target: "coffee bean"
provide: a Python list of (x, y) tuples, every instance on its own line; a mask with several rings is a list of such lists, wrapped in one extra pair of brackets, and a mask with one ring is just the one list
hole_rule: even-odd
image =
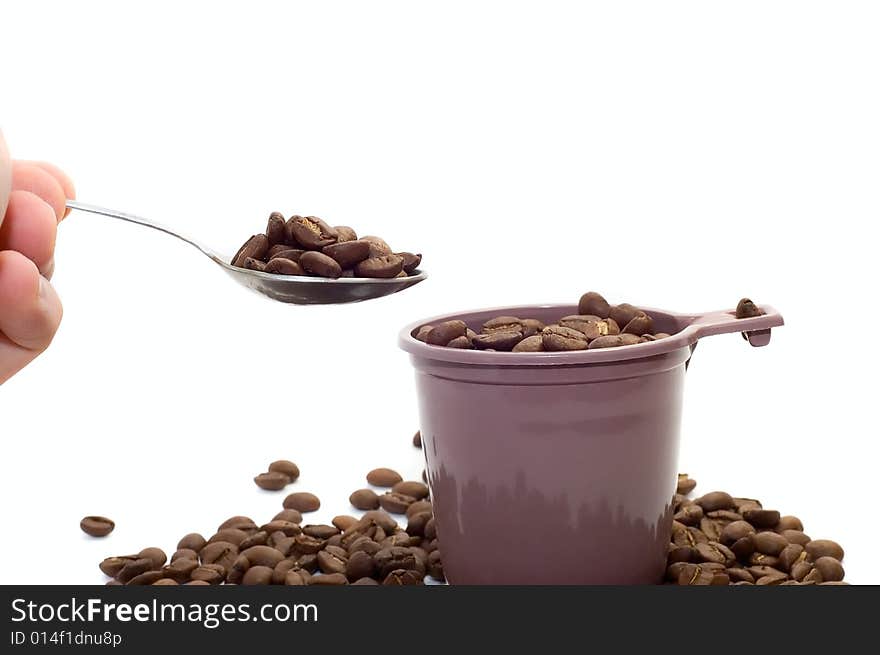
[(437, 345), (444, 346), (455, 338), (465, 335), (467, 330), (466, 324), (460, 320), (449, 320), (434, 326), (426, 336), (426, 343), (433, 345)]
[(406, 252), (394, 253), (399, 257), (403, 259), (403, 271), (408, 274), (415, 273), (421, 263), (422, 255)]
[(365, 577), (372, 577), (375, 572), (375, 564), (371, 555), (361, 550), (352, 553), (349, 558), (345, 566), (345, 573), (350, 582)]
[(782, 536), (791, 543), (795, 543), (804, 546), (811, 541), (810, 537), (801, 531), (788, 529), (781, 532)]
[(722, 529), (720, 541), (728, 546), (745, 537), (749, 537), (756, 532), (754, 526), (743, 520), (737, 520), (728, 524)]
[(287, 476), (292, 483), (300, 477), (300, 470), (296, 464), (288, 460), (277, 460), (270, 463), (268, 470), (270, 472), (278, 472)]
[(620, 326), (625, 326), (633, 319), (640, 314), (641, 310), (627, 303), (622, 303), (622, 304), (611, 306), (609, 310), (608, 317), (612, 319)]
[(199, 561), (192, 559), (178, 559), (173, 561), (162, 569), (163, 576), (174, 580), (180, 583), (185, 582), (190, 579), (192, 572), (199, 567)]
[(813, 564), (802, 559), (798, 559), (791, 567), (790, 573), (792, 578), (797, 581), (802, 581), (813, 569)]
[(297, 509), (288, 508), (279, 512), (273, 517), (273, 521), (283, 521), (291, 523), (301, 523), (303, 519), (302, 515)]
[(754, 566), (767, 566), (777, 568), (781, 567), (778, 556), (768, 555), (758, 552), (754, 552), (748, 558), (747, 563)]
[(341, 269), (348, 269), (352, 268), (357, 264), (369, 258), (370, 254), (370, 243), (363, 241), (354, 240), (330, 245), (323, 248), (323, 254), (335, 260)]
[(829, 582), (841, 581), (844, 577), (844, 569), (840, 562), (836, 558), (828, 556), (822, 556), (815, 560), (814, 564), (815, 568), (819, 571), (822, 577), (822, 581)]
[(764, 311), (759, 308), (748, 298), (742, 298), (739, 302), (735, 311), (735, 315), (738, 319), (764, 315)]
[(581, 296), (578, 306), (578, 313), (583, 315), (587, 314), (599, 316), (601, 318), (607, 318), (610, 314), (611, 305), (599, 293), (593, 292), (589, 292)]
[(724, 564), (728, 566), (736, 561), (736, 557), (727, 547), (720, 543), (711, 540), (709, 543), (696, 545), (696, 551), (702, 561), (707, 562), (714, 562)]
[(146, 558), (150, 560), (153, 569), (159, 569), (166, 563), (167, 559), (166, 553), (161, 549), (157, 547), (150, 547), (142, 549), (138, 554), (138, 558)]
[(735, 506), (733, 499), (728, 493), (720, 491), (716, 491), (704, 495), (694, 501), (703, 508), (704, 511), (707, 512), (724, 509), (733, 509)]
[(540, 334), (536, 334), (524, 338), (515, 345), (512, 350), (514, 352), (544, 352), (543, 338)]
[(522, 331), (522, 322), (518, 317), (508, 316), (499, 316), (482, 323), (482, 334), (490, 334), (494, 332), (499, 332)]
[(820, 570), (814, 567), (803, 579), (803, 583), (808, 584), (818, 584), (824, 581)]
[(139, 559), (138, 555), (128, 555), (126, 556), (116, 556), (105, 558), (99, 565), (100, 570), (107, 576), (115, 578), (125, 565), (130, 562)]
[(782, 516), (779, 521), (775, 529), (781, 533), (787, 530), (794, 530), (803, 532), (804, 527), (800, 519), (794, 516)]
[(768, 529), (773, 528), (780, 522), (780, 512), (773, 510), (768, 510), (757, 508), (755, 509), (746, 509), (743, 513), (743, 518), (757, 528)]
[(191, 580), (191, 581), (184, 583), (184, 585), (189, 586), (210, 586), (210, 583), (200, 580)]
[(725, 572), (731, 580), (743, 582), (754, 583), (756, 578), (744, 568), (726, 568)]
[(784, 573), (781, 572), (772, 574), (761, 577), (756, 580), (755, 584), (759, 586), (770, 586), (782, 584), (790, 578)]
[(521, 320), (523, 336), (526, 338), (540, 334), (545, 326), (545, 324), (539, 320), (530, 318)]
[(169, 578), (162, 578), (153, 583), (153, 586), (177, 586), (179, 583)]
[(234, 529), (241, 530), (247, 533), (256, 532), (258, 528), (254, 521), (250, 517), (236, 515), (238, 516), (233, 516), (221, 523), (217, 528), (218, 532), (225, 529)]
[(425, 512), (432, 513), (433, 508), (430, 500), (420, 500), (413, 503), (407, 508), (406, 513), (408, 519), (417, 514)]
[(474, 344), (471, 339), (464, 335), (454, 339), (445, 345), (449, 348), (466, 349), (474, 349)]
[(249, 238), (241, 247), (231, 261), (231, 266), (241, 267), (246, 259), (251, 258), (257, 260), (261, 260), (268, 250), (269, 246), (269, 240), (265, 234), (256, 234)]
[(302, 574), (303, 572), (299, 570), (290, 570), (285, 576), (284, 581), (284, 585), (291, 586), (301, 586), (306, 584), (304, 578)]
[(674, 515), (674, 519), (685, 525), (692, 526), (699, 525), (704, 516), (702, 508), (699, 506), (694, 504), (683, 508), (679, 512)]
[(799, 544), (788, 544), (780, 553), (778, 557), (779, 561), (779, 567), (786, 572), (790, 571), (795, 563), (806, 557), (803, 546)]
[(367, 482), (374, 486), (386, 488), (390, 488), (392, 487), (403, 479), (401, 475), (392, 469), (386, 468), (376, 468), (369, 472), (366, 477)]
[(391, 492), (387, 492), (379, 497), (380, 506), (388, 512), (394, 514), (403, 514), (406, 510), (416, 499), (412, 497), (401, 493)]
[(286, 240), (287, 236), (284, 216), (278, 212), (272, 212), (268, 220), (266, 231), (267, 240), (270, 247), (280, 244), (284, 244)]
[(306, 492), (296, 492), (287, 496), (284, 500), (283, 505), (285, 509), (294, 509), (300, 512), (312, 512), (317, 511), (320, 507), (320, 501), (318, 497), (313, 494)]
[(115, 577), (119, 582), (126, 583), (137, 576), (148, 571), (152, 570), (152, 561), (148, 558), (139, 558), (126, 561)]
[(295, 275), (300, 276), (305, 275), (305, 270), (299, 262), (280, 257), (275, 257), (268, 262), (263, 269), (265, 273), (284, 275)]
[(521, 330), (509, 331), (502, 331), (498, 330), (487, 334), (478, 334), (470, 341), (476, 349), (510, 352), (523, 338)]
[(248, 537), (248, 533), (244, 531), (232, 528), (228, 528), (217, 531), (208, 541), (208, 545), (215, 542), (224, 542), (231, 543), (237, 546), (245, 539)]
[(592, 349), (596, 349), (618, 347), (625, 345), (624, 340), (622, 335), (608, 335), (599, 337), (591, 342), (590, 341), (589, 348)]
[(748, 560), (755, 550), (755, 545), (750, 536), (741, 538), (729, 545), (730, 550), (734, 553), (739, 561), (743, 562)]
[(315, 251), (310, 251), (303, 254), (299, 262), (300, 266), (306, 271), (315, 275), (328, 278), (335, 279), (339, 278), (342, 273), (342, 268), (338, 262), (324, 253)]
[(422, 444), (421, 433), (420, 431), (416, 431), (412, 439), (413, 446), (417, 448), (422, 448)]
[(239, 552), (237, 546), (228, 542), (217, 541), (206, 545), (200, 552), (200, 557), (202, 564), (218, 564), (228, 569), (238, 556)]
[(298, 536), (302, 531), (301, 527), (298, 524), (280, 519), (275, 519), (260, 528), (263, 531), (267, 532), (270, 536), (270, 538), (277, 533), (281, 533), (287, 537)]
[(352, 516), (346, 515), (338, 515), (332, 519), (331, 523), (342, 532), (346, 530), (358, 522), (358, 519)]
[(819, 539), (810, 541), (805, 545), (805, 549), (809, 557), (815, 561), (822, 557), (830, 557), (839, 561), (844, 558), (844, 549), (837, 543), (830, 540)]
[(321, 586), (329, 586), (348, 585), (348, 580), (343, 573), (332, 573), (330, 574), (324, 574), (312, 577), (309, 582), (310, 585)]
[(277, 471), (270, 471), (257, 475), (254, 479), (254, 481), (258, 487), (265, 490), (276, 491), (283, 489), (291, 482), (289, 476)]
[(366, 510), (377, 509), (379, 506), (379, 496), (371, 489), (366, 488), (355, 491), (351, 494), (349, 498), (351, 505), (360, 510)]
[(697, 483), (696, 480), (690, 479), (687, 474), (679, 474), (677, 484), (677, 494), (687, 495), (695, 488)]
[(331, 525), (321, 524), (317, 524), (315, 525), (310, 525), (304, 526), (302, 530), (304, 534), (321, 539), (327, 540), (340, 533), (340, 530)]
[(241, 584), (250, 586), (257, 585), (269, 585), (272, 581), (273, 569), (267, 566), (259, 565), (255, 566), (251, 566), (244, 574)]
[(345, 573), (347, 563), (346, 559), (335, 554), (331, 553), (326, 550), (323, 550), (317, 553), (317, 559), (319, 567), (322, 573), (328, 574)]
[(87, 516), (81, 520), (80, 525), (82, 531), (93, 537), (104, 537), (110, 534), (115, 529), (115, 523), (110, 519), (100, 516)]
[(421, 500), (428, 497), (429, 493), (429, 490), (427, 486), (421, 482), (415, 481), (402, 481), (397, 483), (392, 487), (392, 491), (414, 498), (416, 500)]
[(181, 538), (177, 545), (177, 549), (187, 548), (199, 552), (207, 543), (205, 539), (201, 534), (195, 533), (190, 533)]
[(721, 538), (721, 527), (718, 522), (708, 518), (701, 519), (699, 527), (703, 534), (711, 541), (719, 541)]
[(128, 586), (147, 586), (152, 585), (164, 577), (163, 571), (147, 571), (129, 580), (126, 584)]
[(766, 555), (778, 556), (787, 545), (788, 547), (788, 542), (783, 536), (774, 532), (764, 531), (752, 535), (752, 539), (757, 551)]
[(621, 333), (631, 334), (639, 336), (653, 332), (653, 321), (650, 316), (649, 316), (643, 312), (640, 312), (626, 324)]
[(397, 569), (388, 573), (382, 583), (385, 586), (394, 586), (417, 585), (422, 584), (422, 580), (423, 576), (412, 570)]
[(739, 521), (743, 519), (743, 516), (736, 512), (729, 510), (716, 510), (705, 513), (708, 517), (714, 520), (723, 526), (730, 522)]
[(337, 233), (337, 242), (340, 243), (354, 241), (358, 239), (356, 231), (352, 228), (348, 226), (334, 226)]
[(261, 260), (248, 257), (244, 260), (243, 267), (244, 268), (249, 270), (253, 270), (261, 272), (266, 272), (267, 264)]
[(355, 276), (367, 278), (393, 278), (403, 271), (403, 259), (395, 255), (391, 254), (375, 257), (371, 257), (360, 262), (354, 267)]
[(564, 351), (583, 350), (587, 348), (589, 344), (585, 335), (573, 329), (557, 325), (551, 325), (544, 328), (542, 332), (542, 341), (544, 350), (549, 351)]
[(273, 567), (284, 558), (282, 554), (274, 548), (267, 546), (261, 546), (253, 546), (240, 553), (247, 558), (251, 566), (258, 565)]
[[(267, 262), (272, 259), (279, 256), (296, 261), (298, 261), (300, 255), (306, 251), (291, 248), (291, 247), (285, 244), (277, 244), (270, 247), (264, 257), (264, 261)], [(284, 253), (292, 253), (289, 255)]]
[(175, 551), (171, 556), (170, 561), (173, 562), (179, 559), (189, 559), (198, 560), (198, 554), (195, 550), (184, 548)]
[(294, 216), (287, 222), (288, 232), (288, 244), (296, 243), (310, 250), (318, 250), (337, 241), (337, 231), (321, 219), (314, 216)]
[(226, 574), (226, 570), (222, 565), (212, 564), (206, 564), (198, 567), (191, 572), (191, 579), (206, 582), (210, 584), (219, 584), (224, 581)]
[(226, 582), (230, 584), (241, 584), (244, 575), (251, 566), (250, 560), (244, 554), (239, 554), (227, 571), (226, 578)]

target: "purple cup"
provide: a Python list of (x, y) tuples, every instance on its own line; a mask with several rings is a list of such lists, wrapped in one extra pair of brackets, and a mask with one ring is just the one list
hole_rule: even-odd
[(486, 320), (503, 314), (537, 319), (549, 324), (578, 310), (574, 305), (497, 308), (451, 314), (413, 323), (402, 330), (398, 345), (410, 354), (415, 373), (423, 447), (446, 577), (453, 584), (656, 584), (663, 579), (672, 520), (671, 505), (676, 486), (683, 384), (687, 363), (700, 337), (741, 331), (753, 346), (767, 345), (771, 328), (783, 325), (782, 315), (765, 305), (762, 316), (736, 320), (733, 310), (687, 315), (644, 307), (654, 320), (655, 331), (671, 333), (669, 338), (631, 346), (572, 352), (518, 353), (463, 350), (428, 345), (413, 337), (420, 326), (459, 318), (477, 332)]

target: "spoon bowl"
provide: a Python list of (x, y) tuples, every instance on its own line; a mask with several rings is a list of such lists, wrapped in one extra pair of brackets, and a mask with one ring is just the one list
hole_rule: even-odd
[(177, 238), (194, 247), (221, 267), (239, 284), (276, 301), (295, 304), (337, 304), (358, 302), (397, 293), (426, 279), (427, 274), (420, 270), (407, 277), (385, 279), (379, 278), (342, 278), (334, 279), (318, 277), (271, 274), (232, 266), (228, 257), (223, 257), (215, 251), (195, 240), (148, 219), (130, 214), (70, 200), (66, 206), (71, 209), (113, 218), (155, 229)]

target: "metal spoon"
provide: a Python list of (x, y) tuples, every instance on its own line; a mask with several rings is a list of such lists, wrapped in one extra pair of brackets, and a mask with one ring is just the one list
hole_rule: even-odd
[(403, 278), (380, 279), (376, 278), (345, 278), (333, 279), (314, 277), (270, 274), (231, 266), (228, 257), (223, 257), (213, 250), (192, 239), (150, 220), (126, 213), (69, 200), (65, 203), (68, 208), (109, 217), (149, 227), (173, 236), (193, 246), (220, 266), (241, 285), (278, 301), (297, 304), (337, 304), (361, 301), (393, 294), (419, 283), (427, 277), (426, 272), (416, 271), (415, 275)]

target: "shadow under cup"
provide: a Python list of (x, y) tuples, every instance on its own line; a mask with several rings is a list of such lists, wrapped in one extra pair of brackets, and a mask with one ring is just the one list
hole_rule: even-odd
[[(680, 422), (685, 371), (693, 346), (670, 339), (669, 347), (645, 349), (648, 356), (617, 361), (591, 361), (592, 353), (502, 353), (465, 351), (426, 345), (411, 336), (421, 323), (409, 326), (401, 334), (400, 346), (411, 354), (418, 393), (422, 439), (445, 573), (452, 584), (653, 584), (662, 582), (672, 522), (671, 504), (676, 488)], [(477, 330), (486, 319), (502, 314), (532, 317), (550, 323), (564, 315), (578, 313), (575, 306), (507, 308), (447, 316), (431, 322), (460, 318)], [(682, 328), (674, 315), (651, 311), (658, 331), (677, 332)]]

